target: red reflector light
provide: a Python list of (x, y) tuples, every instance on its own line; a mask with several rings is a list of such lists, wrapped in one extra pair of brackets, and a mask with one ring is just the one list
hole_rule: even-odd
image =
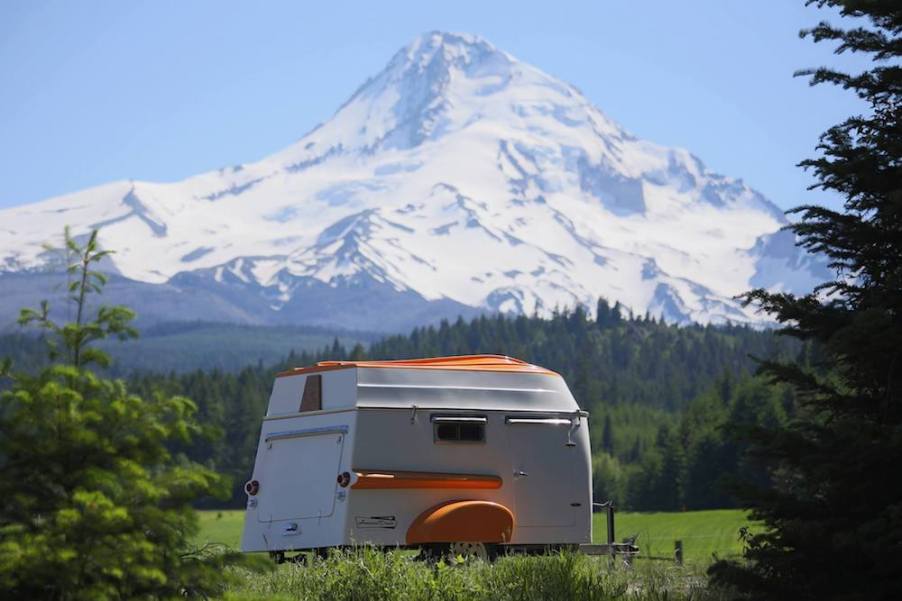
[(346, 487), (350, 484), (351, 476), (349, 472), (343, 472), (337, 476), (337, 481), (340, 487)]
[(259, 491), (259, 482), (256, 480), (251, 480), (246, 483), (244, 488), (247, 495), (252, 496), (256, 495)]

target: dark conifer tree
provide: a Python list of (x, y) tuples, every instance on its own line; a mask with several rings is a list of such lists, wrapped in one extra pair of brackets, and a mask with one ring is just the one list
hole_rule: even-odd
[(622, 306), (618, 300), (611, 310), (610, 315), (610, 323), (617, 323), (621, 321), (623, 317), (622, 312)]
[(641, 451), (642, 451), (640, 438), (637, 436), (631, 449), (627, 457), (628, 461), (632, 463), (638, 462), (641, 456)]
[(685, 462), (684, 451), (676, 433), (670, 428), (662, 426), (658, 433), (656, 443), (662, 459), (661, 471), (655, 489), (655, 501), (660, 509), (670, 511), (678, 510), (682, 507), (684, 495), (684, 474)]
[(596, 323), (599, 329), (604, 329), (609, 326), (611, 319), (611, 308), (606, 299), (602, 298), (599, 298), (596, 308)]
[(604, 418), (602, 434), (602, 449), (606, 452), (613, 454), (614, 448), (612, 426), (611, 418), (609, 414), (606, 414)]
[(844, 17), (854, 17), (846, 29), (824, 22), (801, 34), (816, 41), (838, 42), (837, 52), (859, 52), (874, 61), (866, 71), (852, 75), (825, 68), (799, 73), (810, 76), (812, 84), (831, 83), (852, 91), (868, 105), (866, 111), (829, 129), (820, 139), (820, 156), (800, 163), (816, 175), (816, 189), (838, 192), (844, 199), (844, 212), (834, 211), (819, 205), (794, 209), (800, 220), (790, 227), (804, 248), (826, 255), (836, 278), (804, 297), (755, 290), (746, 297), (780, 320), (783, 333), (815, 344), (820, 364), (764, 362), (762, 373), (793, 388), (798, 405), (789, 427), (753, 430), (750, 435), (757, 455), (770, 467), (771, 485), (744, 490), (746, 502), (767, 528), (747, 538), (746, 564), (718, 562), (711, 570), (716, 581), (736, 585), (744, 597), (758, 599), (902, 599), (902, 319), (902, 65), (902, 4), (897, 0), (810, 0), (807, 4), (838, 9)]

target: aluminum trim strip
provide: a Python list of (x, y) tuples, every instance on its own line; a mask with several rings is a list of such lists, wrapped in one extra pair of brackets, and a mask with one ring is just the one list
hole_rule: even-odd
[(520, 424), (534, 424), (557, 425), (572, 425), (571, 419), (555, 418), (513, 417), (505, 417), (505, 423), (513, 425)]
[(313, 436), (334, 433), (339, 433), (344, 434), (348, 433), (349, 429), (348, 425), (339, 425), (335, 426), (328, 426), (294, 430), (283, 431), (267, 434), (264, 440), (266, 442), (282, 439), (309, 436)]
[(441, 415), (433, 415), (430, 420), (434, 423), (474, 423), (487, 424), (487, 418), (483, 416), (463, 416)]
[(398, 389), (427, 389), (450, 390), (465, 390), (488, 391), (513, 392), (536, 393), (557, 393), (560, 392), (552, 389), (532, 388), (492, 387), (470, 386), (421, 385), (417, 384), (389, 384), (367, 383), (358, 383), (358, 388), (375, 388)]

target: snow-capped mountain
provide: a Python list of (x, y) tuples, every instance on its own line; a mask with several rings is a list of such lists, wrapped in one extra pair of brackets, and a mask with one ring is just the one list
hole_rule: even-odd
[(291, 146), (260, 161), (202, 174), (176, 183), (118, 182), (0, 212), (0, 284), (7, 299), (21, 300), (15, 291), (45, 286), (58, 259), (42, 245), (57, 240), (66, 224), (80, 235), (99, 227), (102, 245), (117, 251), (107, 267), (118, 275), (108, 293), (156, 319), (220, 319), (264, 323), (312, 323), (389, 330), (446, 317), (485, 311), (543, 313), (579, 303), (592, 307), (599, 296), (675, 322), (758, 322), (767, 319), (731, 299), (752, 286), (805, 292), (828, 275), (822, 262), (797, 250), (780, 209), (741, 181), (713, 173), (691, 153), (635, 138), (596, 108), (577, 90), (473, 36), (433, 32), (400, 50), (383, 70), (363, 84), (333, 116)]

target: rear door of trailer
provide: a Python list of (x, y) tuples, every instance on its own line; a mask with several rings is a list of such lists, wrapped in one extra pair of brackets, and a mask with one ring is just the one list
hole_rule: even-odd
[[(337, 476), (339, 472), (348, 426), (336, 426), (300, 428), (288, 428), (271, 432), (265, 435), (262, 444), (262, 470), (259, 475), (260, 489), (258, 496), (258, 520), (262, 522), (274, 522), (328, 517), (332, 515), (335, 507)], [(289, 536), (294, 529), (289, 525), (283, 535)]]
[(575, 520), (574, 503), (581, 503), (582, 493), (576, 471), (577, 446), (570, 441), (569, 431), (572, 423), (570, 419), (554, 415), (508, 415), (505, 420), (513, 464), (513, 482), (516, 498), (516, 516), (517, 528), (542, 527), (564, 527), (572, 525)]

